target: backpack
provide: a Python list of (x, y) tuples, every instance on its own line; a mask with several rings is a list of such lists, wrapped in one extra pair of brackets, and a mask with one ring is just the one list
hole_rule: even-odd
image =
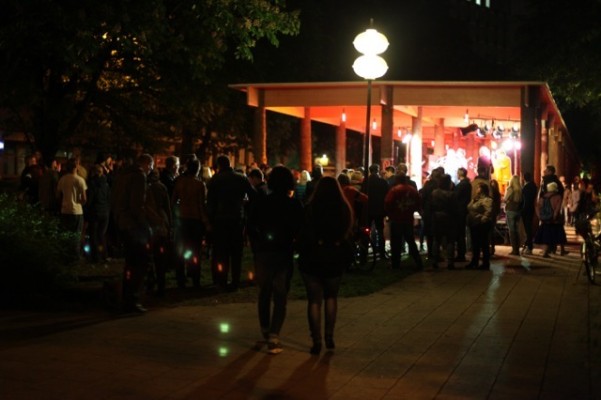
[(553, 208), (551, 204), (550, 197), (544, 197), (543, 200), (543, 204), (540, 211), (540, 220), (544, 222), (549, 222), (553, 220), (554, 213)]

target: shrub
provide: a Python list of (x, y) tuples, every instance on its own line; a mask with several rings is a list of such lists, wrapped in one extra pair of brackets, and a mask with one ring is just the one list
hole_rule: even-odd
[(0, 295), (4, 303), (13, 301), (20, 302), (27, 299), (49, 294), (55, 291), (74, 279), (73, 270), (78, 257), (74, 252), (73, 242), (77, 239), (75, 234), (62, 231), (56, 217), (46, 215), (36, 207), (19, 202), (14, 195), (0, 194)]

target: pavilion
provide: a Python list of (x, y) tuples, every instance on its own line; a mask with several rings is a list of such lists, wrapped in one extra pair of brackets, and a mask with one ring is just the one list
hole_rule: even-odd
[[(459, 150), (467, 161), (477, 159), (480, 148), (484, 146), (509, 158), (512, 164), (511, 173), (532, 172), (537, 182), (546, 164), (555, 165), (559, 173), (572, 178), (579, 170), (579, 161), (567, 128), (548, 85), (544, 82), (450, 82), (418, 81), (372, 81), (371, 122), (376, 128), (371, 135), (381, 136), (379, 153), (382, 159), (370, 161), (378, 162), (384, 167), (399, 162), (398, 146), (400, 142), (408, 143), (407, 159), (412, 177), (421, 183), (424, 165), (430, 160), (441, 160)], [(351, 82), (285, 83), (255, 83), (229, 85), (233, 89), (246, 92), (248, 105), (256, 108), (252, 150), (255, 162), (267, 162), (267, 137), (266, 110), (301, 118), (300, 147), (300, 168), (310, 170), (314, 159), (311, 144), (311, 120), (336, 126), (336, 171), (346, 167), (346, 131), (350, 130), (362, 133), (366, 133), (367, 81)]]

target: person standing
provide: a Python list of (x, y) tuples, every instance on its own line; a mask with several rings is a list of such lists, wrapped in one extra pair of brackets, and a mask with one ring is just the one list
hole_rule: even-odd
[(385, 248), (384, 225), (385, 212), (384, 207), (384, 200), (389, 188), (388, 184), (385, 179), (380, 176), (380, 166), (377, 164), (372, 164), (369, 168), (369, 176), (364, 182), (364, 188), (363, 192), (367, 194), (368, 198), (368, 227), (374, 226), (376, 231), (377, 238), (375, 250), (379, 253), (382, 259), (386, 259)]
[(443, 258), (439, 256), (440, 250), (444, 247), (446, 251), (447, 269), (451, 270), (455, 269), (454, 264), (454, 247), (456, 227), (456, 218), (458, 206), (452, 193), (453, 185), (451, 175), (445, 174), (438, 180), (438, 187), (432, 191), (431, 200), (431, 207), (434, 239), (433, 246), (433, 256), (431, 260), (433, 268), (438, 269), (438, 261)]
[(61, 165), (56, 159), (51, 159), (40, 177), (38, 190), (39, 196), (39, 202), (43, 211), (50, 215), (58, 215), (60, 209), (60, 205), (57, 200), (56, 191), (58, 182), (60, 177)]
[(525, 240), (523, 254), (526, 255), (531, 255), (533, 248), (533, 237), (534, 227), (533, 227), (535, 212), (535, 207), (538, 189), (533, 180), (532, 174), (529, 172), (524, 172), (523, 177), (524, 183), (522, 188), (523, 206), (521, 214), (527, 239)]
[(197, 158), (187, 162), (185, 173), (177, 178), (171, 199), (171, 203), (178, 221), (176, 253), (180, 256), (176, 267), (176, 279), (179, 288), (185, 288), (186, 276), (191, 277), (194, 288), (200, 289), (202, 242), (204, 236), (211, 228), (206, 207), (206, 187), (203, 181), (199, 179), (200, 162)]
[(283, 166), (276, 166), (271, 171), (268, 177), (267, 183), (270, 193), (263, 197), (259, 197), (251, 208), (248, 223), (248, 233), (254, 254), (256, 281), (259, 287), (258, 300), (258, 314), (261, 333), (264, 340), (260, 344), (267, 343), (269, 354), (279, 354), (282, 350), (282, 345), (280, 339), (280, 332), (284, 322), (286, 314), (287, 297), (293, 272), (294, 244), (302, 223), (303, 211), (301, 201), (291, 196), (294, 189), (294, 178), (291, 171)]
[[(468, 269), (474, 269), (474, 268), (486, 270), (490, 269), (490, 248), (489, 239), (493, 221), (492, 216), (493, 202), (489, 192), (489, 185), (481, 181), (476, 188), (475, 198), (468, 203), (468, 210), (467, 223), (470, 230), (472, 241), (472, 258), (466, 267)], [(480, 256), (482, 252), (482, 264), (479, 266)]]
[(470, 181), (467, 175), (467, 169), (460, 167), (457, 171), (458, 182), (453, 191), (457, 206), (456, 231), (456, 243), (457, 255), (455, 259), (456, 262), (463, 262), (467, 261), (466, 258), (467, 247), (466, 230), (467, 207), (471, 199), (471, 193), (472, 189)]
[(165, 159), (165, 167), (161, 170), (160, 175), (160, 181), (166, 188), (170, 199), (172, 196), (175, 185), (176, 179), (179, 175), (180, 163), (179, 157), (175, 156), (170, 156)]
[(151, 262), (150, 244), (152, 233), (146, 211), (147, 177), (154, 167), (154, 160), (150, 154), (142, 154), (137, 159), (135, 164), (127, 167), (118, 175), (114, 183), (112, 202), (114, 208), (113, 213), (123, 244), (125, 259), (125, 265), (123, 273), (123, 287), (122, 306), (124, 312), (143, 313), (147, 311), (139, 302), (139, 293)]
[[(552, 180), (546, 187), (545, 193), (540, 196), (537, 202), (536, 209), (537, 216), (541, 222), (535, 236), (534, 242), (537, 244), (544, 244), (545, 246), (542, 256), (546, 258), (550, 257), (550, 252), (555, 252), (558, 245), (562, 247), (561, 255), (567, 254), (563, 248), (567, 240), (563, 224), (562, 207), (563, 196), (559, 193), (558, 184)], [(548, 207), (551, 211), (546, 216)]]
[(74, 246), (75, 254), (81, 255), (80, 241), (84, 223), (83, 207), (87, 200), (86, 189), (87, 191), (87, 185), (84, 179), (77, 175), (76, 170), (77, 165), (76, 160), (72, 158), (67, 161), (66, 168), (66, 173), (58, 181), (56, 192), (57, 197), (61, 206), (60, 215), (61, 224), (64, 229), (77, 235)]
[(402, 175), (396, 175), (396, 183), (387, 194), (385, 198), (385, 211), (390, 221), (391, 239), (391, 263), (393, 269), (400, 269), (401, 257), (401, 248), (404, 242), (408, 243), (409, 252), (415, 263), (416, 269), (423, 270), (423, 264), (415, 241), (414, 230), (414, 213), (421, 211), (419, 192), (408, 182), (409, 177)]
[(325, 326), (324, 331), (326, 348), (331, 350), (335, 349), (334, 331), (337, 315), (337, 298), (342, 275), (353, 260), (352, 231), (353, 220), (351, 207), (345, 199), (340, 186), (336, 179), (332, 177), (324, 176), (318, 182), (313, 193), (306, 206), (303, 227), (299, 236), (299, 267), (307, 292), (307, 312), (310, 331), (313, 344), (309, 353), (316, 355), (320, 353), (322, 348), (321, 317), (321, 308), (325, 301)]
[[(246, 177), (234, 171), (227, 156), (221, 155), (217, 157), (217, 172), (207, 184), (207, 210), (210, 224), (213, 228), (212, 233), (213, 248), (212, 263), (213, 282), (217, 285), (235, 292), (239, 288), (241, 276), (241, 268), (244, 239), (245, 209), (245, 202), (252, 202), (256, 196), (255, 191)], [(231, 269), (231, 282), (228, 287), (227, 280)]]
[(495, 236), (494, 238), (496, 222), (501, 211), (501, 195), (499, 185), (497, 180), (491, 178), (490, 183), (490, 196), (492, 199), (492, 223), (491, 227), (489, 234), (490, 252), (491, 256), (495, 254)]
[(507, 228), (509, 235), (509, 239), (512, 249), (509, 255), (519, 255), (520, 245), (520, 224), (522, 223), (521, 214), (524, 202), (523, 201), (522, 189), (520, 183), (520, 178), (515, 174), (510, 180), (509, 184), (504, 196)]
[(154, 269), (150, 271), (147, 286), (148, 292), (152, 292), (156, 283), (156, 295), (160, 297), (164, 296), (166, 285), (166, 272), (172, 260), (171, 245), (172, 217), (171, 200), (166, 187), (160, 180), (159, 173), (154, 169), (147, 177), (148, 184), (146, 205), (148, 218), (152, 231), (151, 243), (153, 263)]
[(106, 234), (108, 229), (110, 210), (110, 189), (107, 178), (101, 165), (95, 164), (92, 168), (88, 186), (87, 199), (87, 203), (85, 209), (85, 214), (88, 224), (88, 231), (90, 239), (90, 255), (92, 263), (103, 262), (107, 260), (107, 245)]

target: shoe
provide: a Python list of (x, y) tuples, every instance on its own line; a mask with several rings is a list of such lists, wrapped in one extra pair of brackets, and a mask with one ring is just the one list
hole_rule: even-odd
[(331, 350), (335, 349), (335, 343), (333, 339), (333, 336), (329, 335), (325, 336), (325, 341), (326, 349)]
[(545, 258), (550, 258), (550, 254), (547, 252), (543, 252), (542, 257)]
[(138, 303), (139, 304), (127, 305), (123, 307), (123, 312), (126, 313), (133, 313), (142, 314), (147, 312), (147, 309), (142, 306), (142, 305)]
[(483, 264), (479, 266), (476, 268), (479, 270), (488, 270), (490, 269), (490, 265), (486, 264)]
[(319, 355), (321, 351), (322, 346), (321, 342), (314, 342), (312, 347), (310, 349), (310, 354), (315, 355)]
[(471, 262), (469, 263), (465, 266), (465, 269), (474, 269), (478, 266), (474, 263)]
[(278, 340), (270, 340), (267, 345), (268, 347), (268, 354), (276, 355), (277, 354), (281, 353), (283, 350), (281, 342)]
[(456, 262), (467, 262), (467, 259), (464, 257), (455, 257), (454, 260)]
[(532, 250), (527, 248), (527, 250), (526, 248), (523, 252), (523, 255), (532, 255)]
[(448, 264), (447, 267), (448, 270), (454, 270), (456, 269), (454, 265), (455, 264)]
[(520, 255), (519, 251), (513, 251), (508, 254), (510, 255), (518, 255), (518, 256)]
[(560, 255), (563, 256), (567, 255), (568, 253), (569, 255), (569, 251), (562, 250), (564, 251), (561, 251)]

